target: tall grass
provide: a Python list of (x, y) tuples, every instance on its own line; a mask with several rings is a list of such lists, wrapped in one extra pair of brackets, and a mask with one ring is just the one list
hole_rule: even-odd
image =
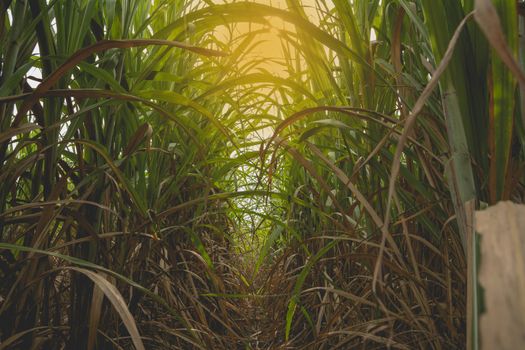
[[(505, 199), (523, 202), (523, 130), (519, 85), (494, 41), (486, 42), (483, 16), (467, 17), (476, 5), (474, 1), (316, 1), (286, 0), (286, 9), (248, 2), (101, 0), (69, 1), (15, 0), (2, 3), (0, 102), (0, 349), (120, 348), (199, 349), (311, 348), (316, 349), (380, 348), (478, 348), (477, 320), (481, 305), (476, 279), (477, 245), (472, 223), (474, 210)], [(518, 13), (514, 2), (494, 1), (511, 55), (518, 58)], [(277, 32), (281, 43), (283, 75), (276, 76), (262, 58), (251, 57), (267, 34)], [(234, 27), (246, 22), (259, 25), (251, 32), (237, 34)], [(288, 25), (274, 29), (269, 18), (278, 18)]]

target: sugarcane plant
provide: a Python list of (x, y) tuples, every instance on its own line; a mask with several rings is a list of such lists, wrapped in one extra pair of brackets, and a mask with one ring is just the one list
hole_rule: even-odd
[[(479, 349), (478, 319), (483, 311), (482, 290), (477, 283), (478, 239), (473, 228), (474, 211), (503, 200), (524, 202), (524, 188), (523, 47), (524, 27), (521, 2), (498, 0), (342, 0), (222, 1), (200, 0), (7, 0), (0, 2), (0, 349), (124, 348), (151, 349), (291, 348), (334, 349), (370, 348)], [(275, 53), (259, 53), (273, 39)]]

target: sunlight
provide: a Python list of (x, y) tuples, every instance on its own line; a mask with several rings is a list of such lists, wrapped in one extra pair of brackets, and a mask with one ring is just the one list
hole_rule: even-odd
[[(523, 40), (525, 0), (475, 1), (385, 0), (3, 0), (0, 67), (0, 350), (51, 349), (261, 349), (480, 349), (525, 349), (525, 253), (525, 140), (521, 123), (525, 108), (520, 78), (525, 44)], [(494, 3), (480, 12), (468, 23), (474, 4)]]
[[(244, 22), (236, 23), (229, 26), (217, 26), (216, 31), (217, 37), (221, 38), (226, 42), (230, 41), (233, 45), (232, 50), (241, 43), (248, 33), (259, 32), (253, 40), (252, 44), (255, 45), (241, 59), (237, 64), (238, 68), (249, 67), (244, 73), (268, 72), (272, 75), (285, 78), (288, 74), (285, 64), (293, 62), (294, 56), (286, 55), (283, 47), (282, 32), (295, 32), (294, 26), (277, 17), (265, 17), (266, 24)], [(285, 0), (252, 0), (251, 2), (262, 4), (285, 10), (288, 6)], [(317, 16), (315, 10), (315, 0), (302, 0), (305, 6), (305, 11), (311, 21), (315, 23)], [(229, 2), (222, 0), (214, 0), (218, 4)], [(286, 50), (293, 52), (293, 49), (289, 44)]]

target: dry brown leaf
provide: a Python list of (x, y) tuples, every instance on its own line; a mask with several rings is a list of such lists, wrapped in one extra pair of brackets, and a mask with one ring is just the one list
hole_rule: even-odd
[(153, 132), (152, 126), (148, 123), (144, 123), (139, 127), (131, 138), (128, 144), (123, 152), (123, 156), (127, 156), (136, 151), (136, 150), (141, 143), (145, 141), (149, 142), (150, 139)]
[(74, 270), (83, 274), (92, 280), (95, 284), (104, 294), (108, 299), (116, 310), (129, 333), (134, 346), (138, 350), (145, 350), (145, 348), (140, 335), (134, 319), (125, 302), (121, 294), (115, 286), (109, 281), (105, 279), (102, 275), (83, 268), (73, 267), (69, 267), (69, 269)]
[[(87, 350), (91, 350), (95, 349), (98, 328), (102, 312), (102, 308), (103, 300), (104, 295), (101, 289), (95, 284), (94, 284), (90, 310), (89, 326), (88, 335), (88, 343)], [(104, 276), (103, 273), (98, 273), (102, 276)]]
[(27, 123), (14, 128), (9, 128), (1, 133), (0, 134), (0, 143), (2, 143), (8, 140), (9, 140), (14, 136), (20, 134), (24, 134), (37, 129), (42, 129), (39, 125), (31, 123)]
[(479, 26), (481, 28), (489, 42), (501, 59), (514, 74), (521, 84), (525, 84), (525, 74), (521, 69), (518, 63), (514, 57), (510, 48), (507, 43), (505, 36), (502, 29), (500, 19), (494, 6), (491, 0), (476, 0), (475, 7), (475, 19)]
[(481, 315), (480, 324), (481, 344), (483, 349), (515, 350), (525, 348), (525, 205), (520, 205), (509, 202), (501, 202), (485, 210), (476, 212), (476, 229), (482, 235), (481, 244), (481, 265), (479, 273), (479, 281), (485, 292), (485, 300), (486, 312)]

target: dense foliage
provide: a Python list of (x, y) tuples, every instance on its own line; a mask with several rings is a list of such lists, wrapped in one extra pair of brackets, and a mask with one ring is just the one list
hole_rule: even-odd
[[(500, 38), (485, 40), (486, 13), (479, 10), (487, 1), (459, 0), (286, 0), (281, 8), (262, 3), (183, 0), (3, 0), (0, 4), (0, 349), (142, 349), (295, 349), (412, 348), (438, 349), (477, 348), (477, 318), (481, 305), (476, 280), (476, 238), (472, 226), (473, 211), (501, 200), (524, 201), (524, 122), (519, 77), (501, 57), (505, 48), (522, 66), (524, 25), (517, 1), (494, 0), (507, 47)], [(270, 34), (277, 38), (282, 51), (270, 65), (268, 57), (252, 55)], [(249, 21), (251, 31), (234, 30)]]

